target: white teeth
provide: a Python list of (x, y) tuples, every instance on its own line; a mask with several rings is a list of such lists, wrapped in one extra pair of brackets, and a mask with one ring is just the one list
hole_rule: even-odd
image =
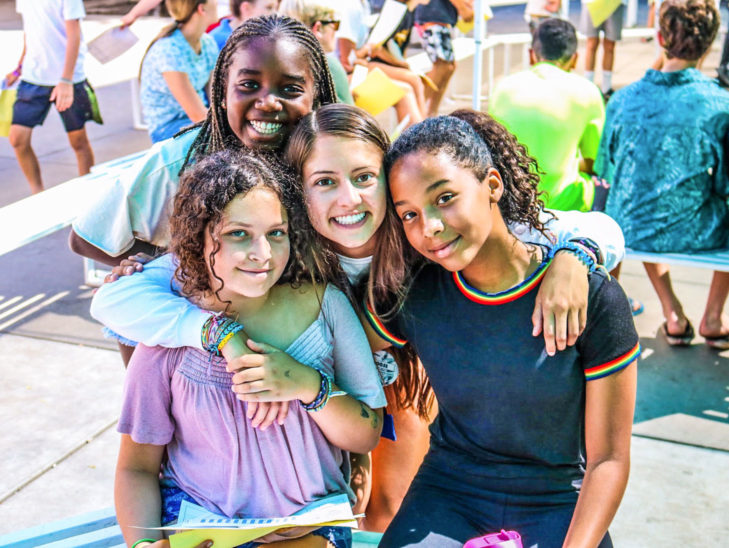
[(264, 122), (253, 120), (249, 122), (257, 132), (263, 134), (273, 134), (280, 130), (283, 125), (282, 123), (274, 122)]
[(334, 217), (335, 221), (340, 224), (346, 225), (350, 225), (355, 224), (363, 220), (366, 214), (364, 211), (360, 213), (338, 217)]

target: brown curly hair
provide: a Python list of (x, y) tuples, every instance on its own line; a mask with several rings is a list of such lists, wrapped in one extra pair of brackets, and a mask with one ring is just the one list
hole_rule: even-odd
[(714, 40), (718, 31), (720, 23), (719, 13), (713, 0), (667, 0), (661, 3), (659, 20), (660, 32), (663, 42), (663, 47), (667, 58), (674, 58), (689, 61), (698, 61), (710, 47)]
[(334, 255), (321, 245), (320, 238), (311, 226), (303, 206), (303, 198), (292, 181), (293, 175), (275, 157), (249, 150), (231, 151), (216, 152), (201, 160), (183, 174), (174, 202), (174, 209), (171, 219), (171, 241), (169, 250), (177, 256), (178, 264), (174, 277), (181, 283), (181, 293), (186, 296), (200, 297), (212, 291), (212, 285), (204, 251), (206, 233), (212, 237), (214, 245), (207, 258), (213, 275), (221, 285), (214, 293), (220, 299), (219, 292), (224, 283), (214, 272), (215, 256), (220, 248), (217, 230), (225, 208), (235, 197), (258, 187), (270, 189), (278, 196), (288, 215), (290, 247), (290, 257), (278, 284), (289, 283), (295, 288), (304, 282), (336, 282), (331, 265), (336, 261)]

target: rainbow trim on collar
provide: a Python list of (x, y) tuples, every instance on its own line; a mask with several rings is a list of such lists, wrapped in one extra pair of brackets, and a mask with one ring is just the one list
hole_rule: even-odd
[(639, 341), (632, 349), (625, 354), (606, 363), (601, 365), (595, 366), (585, 370), (585, 377), (587, 381), (595, 380), (605, 377), (625, 368), (638, 359), (641, 350)]
[(460, 272), (453, 272), (453, 278), (456, 286), (465, 297), (478, 304), (489, 305), (501, 305), (515, 300), (523, 296), (537, 286), (544, 276), (548, 267), (551, 263), (551, 260), (545, 260), (541, 264), (528, 278), (516, 286), (507, 290), (497, 293), (491, 293), (483, 292), (469, 285), (462, 276)]
[(375, 331), (379, 337), (388, 342), (394, 347), (401, 348), (407, 344), (407, 340), (399, 338), (390, 331), (387, 328), (381, 320), (377, 317), (370, 304), (369, 299), (366, 303), (365, 312), (365, 316), (369, 324)]

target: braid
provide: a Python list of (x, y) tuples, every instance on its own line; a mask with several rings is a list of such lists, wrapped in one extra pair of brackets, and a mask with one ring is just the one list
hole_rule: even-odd
[(297, 20), (278, 14), (248, 19), (232, 33), (220, 53), (211, 77), (211, 90), (210, 107), (206, 119), (193, 127), (201, 128), (188, 153), (182, 171), (197, 158), (226, 149), (240, 149), (243, 145), (228, 124), (227, 114), (224, 108), (229, 71), (235, 52), (247, 46), (252, 40), (264, 38), (271, 41), (288, 39), (305, 48), (315, 86), (314, 109), (323, 105), (337, 102), (333, 81), (330, 73), (325, 54), (313, 33)]

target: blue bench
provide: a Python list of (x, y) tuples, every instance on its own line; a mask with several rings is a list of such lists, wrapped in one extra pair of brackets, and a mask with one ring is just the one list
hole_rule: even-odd
[[(125, 545), (113, 508), (109, 507), (104, 509), (18, 531), (0, 537), (0, 548), (33, 548), (42, 546), (49, 548), (73, 548), (124, 547)], [(353, 548), (368, 548), (377, 547), (382, 534), (362, 531), (353, 531)]]
[(681, 253), (655, 253), (626, 249), (626, 259), (652, 263), (658, 263), (699, 268), (704, 268), (718, 271), (729, 272), (729, 250), (720, 250), (687, 254)]

